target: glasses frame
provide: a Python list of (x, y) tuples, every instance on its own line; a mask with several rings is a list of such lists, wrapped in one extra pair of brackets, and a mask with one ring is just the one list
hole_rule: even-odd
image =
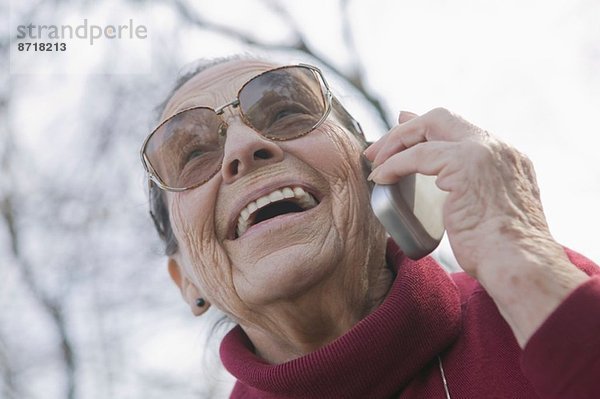
[[(171, 187), (162, 181), (151, 164), (146, 154), (146, 149), (149, 141), (156, 132), (165, 124), (178, 115), (191, 110), (198, 109), (209, 109), (222, 118), (223, 126), (229, 126), (222, 116), (226, 108), (230, 107), (239, 109), (239, 113), (245, 125), (251, 128), (257, 133), (266, 138), (273, 141), (285, 141), (295, 139), (303, 136), (313, 131), (323, 123), (328, 117), (331, 112), (333, 99), (334, 97), (328, 84), (319, 68), (308, 64), (298, 63), (300, 64), (282, 66), (264, 71), (246, 81), (239, 89), (234, 99), (216, 108), (205, 106), (196, 106), (187, 108), (179, 111), (169, 117), (154, 128), (144, 141), (140, 150), (140, 157), (147, 176), (149, 189), (151, 189), (152, 182), (156, 184), (162, 190), (174, 192), (180, 192), (196, 188), (202, 185), (208, 181), (217, 173), (222, 169), (222, 161), (214, 172), (201, 182), (182, 188)], [(255, 129), (240, 107), (240, 94), (249, 83), (265, 74), (280, 70), (299, 67), (311, 70), (316, 76), (321, 88), (321, 93), (324, 97), (325, 103), (325, 109), (320, 119), (309, 129), (292, 137), (285, 138), (267, 135)], [(219, 130), (219, 135), (226, 136), (227, 128)]]

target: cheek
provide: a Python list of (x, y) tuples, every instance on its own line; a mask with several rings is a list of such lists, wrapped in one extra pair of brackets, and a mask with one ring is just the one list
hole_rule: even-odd
[(321, 154), (322, 160), (326, 160), (322, 172), (326, 174), (330, 177), (330, 183), (334, 192), (345, 197), (345, 201), (364, 201), (369, 191), (365, 173), (361, 147), (357, 140), (348, 137), (348, 133), (335, 126), (326, 125), (323, 129), (323, 133), (329, 144), (328, 149), (329, 155)]
[[(222, 291), (229, 291), (225, 283), (231, 280), (231, 269), (229, 259), (225, 251), (216, 238), (214, 218), (214, 196), (207, 193), (189, 191), (175, 194), (170, 202), (171, 221), (173, 225), (173, 229), (179, 243), (179, 249), (184, 260), (184, 266), (186, 273), (195, 285), (199, 287), (210, 302), (223, 310), (227, 310), (222, 297), (230, 297)], [(201, 187), (207, 189), (211, 187)]]
[(214, 238), (214, 215), (206, 210), (213, 208), (209, 206), (210, 199), (201, 197), (191, 190), (186, 192), (174, 194), (173, 198), (170, 203), (170, 215), (174, 233), (184, 254), (193, 259), (199, 259), (204, 252), (206, 246), (212, 241), (211, 234)]
[(362, 152), (362, 146), (358, 141), (348, 137), (349, 133), (334, 125), (325, 124), (320, 130), (319, 134), (312, 137), (310, 143), (306, 143), (305, 148), (316, 149), (303, 157), (307, 162), (328, 180), (333, 208), (334, 223), (339, 231), (344, 231), (344, 235), (354, 235), (356, 226), (364, 226), (365, 218), (371, 213), (364, 210), (370, 210), (370, 186), (366, 179), (366, 166)]
[(356, 183), (366, 181), (366, 176), (363, 169), (361, 160), (362, 148), (358, 141), (348, 137), (351, 134), (346, 132), (337, 126), (325, 123), (316, 134), (312, 133), (303, 138), (303, 148), (310, 148), (311, 152), (301, 155), (306, 162), (320, 173), (325, 175), (332, 180), (341, 183)]

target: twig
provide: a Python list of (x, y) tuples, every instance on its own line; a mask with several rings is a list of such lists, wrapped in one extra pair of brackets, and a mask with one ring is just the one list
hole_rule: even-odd
[[(266, 43), (255, 39), (244, 33), (224, 25), (212, 22), (202, 18), (189, 7), (185, 0), (177, 0), (172, 3), (182, 18), (192, 24), (200, 28), (212, 31), (239, 41), (247, 45), (256, 47), (264, 50), (277, 51), (288, 51), (293, 50), (302, 52), (311, 57), (347, 81), (372, 105), (382, 123), (389, 129), (391, 126), (388, 121), (387, 114), (382, 105), (381, 101), (365, 88), (364, 81), (361, 73), (356, 73), (347, 74), (327, 60), (312, 50), (305, 40), (298, 27), (296, 22), (285, 9), (271, 1), (265, 3), (285, 21), (287, 26), (291, 27), (292, 31), (295, 36), (293, 44), (276, 44)], [(349, 26), (349, 22), (346, 20), (345, 25)]]

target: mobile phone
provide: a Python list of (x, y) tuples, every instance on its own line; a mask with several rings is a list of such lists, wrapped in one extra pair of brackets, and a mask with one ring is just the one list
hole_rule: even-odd
[(412, 259), (419, 259), (429, 254), (439, 245), (445, 230), (443, 222), (443, 206), (447, 193), (438, 188), (435, 183), (435, 176), (427, 176), (420, 174), (414, 174), (403, 177), (398, 183), (390, 185), (375, 185), (371, 195), (371, 205), (375, 214), (389, 234), (408, 257)]

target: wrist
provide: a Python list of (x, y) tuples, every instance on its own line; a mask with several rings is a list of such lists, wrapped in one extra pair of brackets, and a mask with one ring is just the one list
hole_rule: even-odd
[(529, 338), (545, 320), (576, 287), (589, 278), (586, 274), (578, 269), (570, 262), (563, 249), (559, 244), (551, 240), (544, 240), (536, 243), (529, 243), (525, 245), (515, 245), (505, 249), (502, 256), (498, 256), (487, 261), (478, 268), (478, 279), (497, 305), (500, 312), (511, 327), (520, 345), (524, 346)]

